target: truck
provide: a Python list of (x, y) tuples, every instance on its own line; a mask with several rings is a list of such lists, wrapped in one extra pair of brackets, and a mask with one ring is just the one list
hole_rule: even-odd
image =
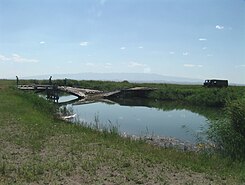
[(217, 87), (221, 88), (224, 87), (228, 87), (228, 80), (224, 80), (212, 79), (207, 79), (209, 80), (205, 80), (205, 82), (203, 84), (204, 87)]

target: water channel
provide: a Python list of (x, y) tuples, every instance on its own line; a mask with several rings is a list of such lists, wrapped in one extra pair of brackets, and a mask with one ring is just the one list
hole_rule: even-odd
[[(65, 105), (67, 109), (72, 111), (76, 115), (75, 120), (92, 124), (99, 123), (101, 127), (107, 127), (112, 126), (116, 127), (120, 133), (125, 135), (146, 136), (160, 136), (169, 137), (188, 142), (193, 143), (200, 141), (200, 139), (205, 139), (205, 131), (209, 128), (210, 120), (218, 118), (221, 114), (221, 111), (216, 109), (210, 109), (202, 107), (197, 107), (180, 105), (172, 102), (162, 102), (137, 98), (131, 99), (117, 99), (104, 102), (95, 102), (87, 104), (81, 104), (78, 102), (72, 103)], [(60, 98), (59, 102), (64, 102), (72, 100), (74, 96), (64, 96)]]

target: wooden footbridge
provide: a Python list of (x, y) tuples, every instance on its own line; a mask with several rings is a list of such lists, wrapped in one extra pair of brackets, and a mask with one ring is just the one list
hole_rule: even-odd
[(104, 93), (103, 92), (103, 91), (88, 89), (81, 88), (69, 87), (63, 86), (59, 86), (58, 88), (59, 90), (73, 95), (78, 97), (79, 98), (86, 98), (88, 96), (96, 95)]
[(23, 90), (33, 90), (37, 92), (46, 91), (47, 93), (47, 97), (51, 97), (50, 98), (58, 101), (59, 97), (58, 96), (58, 92), (60, 91), (65, 92), (78, 97), (80, 99), (90, 99), (109, 98), (113, 98), (129, 96), (137, 96), (141, 97), (152, 91), (156, 90), (156, 88), (140, 87), (125, 89), (109, 92), (105, 92), (97, 90), (88, 89), (72, 87), (67, 86), (47, 85), (18, 85), (18, 89)]
[(78, 97), (79, 98), (84, 98), (89, 95), (98, 94), (104, 93), (102, 91), (96, 90), (86, 89), (82, 88), (78, 88), (66, 86), (48, 85), (18, 85), (18, 89), (23, 90), (33, 90), (39, 92), (41, 91), (52, 90), (65, 92)]

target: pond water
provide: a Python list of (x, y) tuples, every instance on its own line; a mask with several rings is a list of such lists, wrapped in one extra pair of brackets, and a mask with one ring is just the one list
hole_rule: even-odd
[[(86, 104), (80, 104), (78, 103), (66, 105), (68, 109), (73, 111), (79, 121), (93, 124), (99, 121), (99, 123), (102, 127), (107, 126), (107, 127), (112, 125), (117, 127), (119, 132), (126, 135), (145, 136), (158, 136), (171, 137), (188, 142), (195, 143), (201, 138), (205, 139), (205, 135), (203, 133), (208, 127), (210, 118), (206, 115), (212, 115), (203, 109), (196, 107), (197, 108), (180, 106), (169, 102), (158, 102), (142, 99), (137, 99), (121, 99), (110, 101), (110, 103), (101, 102), (97, 102)], [(72, 96), (60, 97), (59, 102), (62, 102), (72, 100)], [(218, 111), (212, 108), (211, 112), (217, 115)]]

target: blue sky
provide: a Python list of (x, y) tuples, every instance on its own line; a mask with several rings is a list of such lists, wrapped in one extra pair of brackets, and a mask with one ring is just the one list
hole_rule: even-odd
[(110, 73), (120, 73), (124, 72), (137, 73), (155, 73), (164, 75), (204, 79), (211, 78), (227, 79), (232, 82), (245, 84), (245, 0), (240, 0), (0, 0), (0, 78), (14, 78), (17, 74), (19, 77), (46, 74), (60, 74), (89, 72)]

